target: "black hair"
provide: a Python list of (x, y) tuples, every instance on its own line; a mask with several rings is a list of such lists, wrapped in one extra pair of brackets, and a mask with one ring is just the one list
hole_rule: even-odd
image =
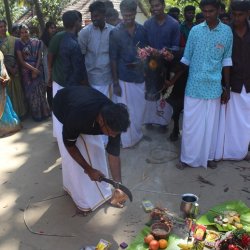
[(234, 0), (236, 1), (231, 1), (230, 8), (231, 11), (246, 11), (246, 12), (250, 10), (250, 1), (244, 0)]
[(185, 13), (189, 11), (194, 11), (195, 13), (195, 6), (190, 5), (187, 5), (186, 7), (185, 5), (184, 12)]
[(220, 4), (220, 8), (223, 10), (225, 10), (226, 9), (226, 5), (225, 4), (221, 2)]
[(127, 106), (121, 103), (113, 104), (115, 103), (111, 104), (110, 104), (103, 107), (100, 112), (106, 124), (112, 131), (117, 132), (126, 132), (128, 127), (130, 126), (130, 122), (129, 115), (127, 108)]
[(62, 16), (63, 24), (64, 28), (69, 29), (73, 28), (75, 24), (79, 19), (79, 17), (76, 12), (75, 10), (69, 10), (71, 11), (66, 11)]
[(113, 8), (108, 8), (106, 11), (106, 15), (105, 13), (106, 18), (109, 18), (114, 17), (115, 18), (119, 18), (119, 14), (117, 10)]
[(19, 29), (20, 25), (21, 24), (13, 24), (12, 28), (11, 33), (12, 34), (16, 32), (19, 32), (20, 28)]
[[(165, 6), (165, 1), (163, 0), (158, 0), (161, 4)], [(154, 0), (149, 0), (149, 4), (150, 3)]]
[(80, 21), (82, 21), (82, 13), (76, 10), (74, 10)]
[(120, 4), (120, 8), (121, 12), (125, 12), (127, 11), (132, 12), (136, 12), (137, 10), (137, 4), (135, 0), (122, 0), (122, 2)]
[(227, 13), (223, 13), (219, 15), (219, 19), (226, 18), (230, 19), (230, 15)]
[(169, 13), (178, 12), (180, 15), (180, 9), (177, 7), (172, 7), (169, 9)]
[(214, 7), (218, 9), (220, 8), (221, 4), (220, 0), (201, 0), (200, 4), (199, 5), (200, 8), (202, 9), (204, 6), (211, 5)]
[(103, 14), (105, 14), (106, 10), (105, 4), (103, 2), (99, 1), (94, 1), (96, 2), (91, 3), (89, 7), (89, 12), (97, 12)]
[(50, 39), (51, 41), (51, 36), (49, 32), (49, 28), (52, 26), (56, 26), (54, 22), (53, 21), (49, 21), (45, 24), (45, 28), (40, 38), (40, 40), (42, 40), (44, 44), (48, 47), (49, 45)]
[(7, 27), (7, 23), (6, 20), (2, 19), (1, 18), (0, 23), (4, 23)]
[(21, 24), (19, 27), (19, 31), (24, 28), (24, 29), (29, 30), (29, 27), (25, 24)]
[(199, 19), (203, 19), (204, 17), (203, 13), (199, 12), (200, 13), (197, 13), (195, 17), (197, 21), (198, 18)]
[(114, 6), (112, 1), (105, 1), (104, 4), (106, 9), (110, 8), (114, 9)]

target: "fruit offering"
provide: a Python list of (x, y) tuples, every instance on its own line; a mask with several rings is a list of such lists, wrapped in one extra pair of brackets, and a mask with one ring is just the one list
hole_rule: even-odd
[(214, 222), (219, 225), (224, 229), (227, 230), (238, 229), (242, 229), (243, 227), (243, 226), (240, 222), (240, 214), (235, 211), (224, 211), (222, 215), (219, 215), (214, 218)]
[(179, 243), (177, 246), (182, 250), (203, 250), (204, 248), (204, 243), (199, 241), (196, 241), (192, 243)]
[(150, 250), (166, 249), (168, 245), (168, 241), (165, 239), (156, 240), (152, 234), (148, 234), (148, 235), (144, 237), (144, 242), (148, 245), (149, 249)]

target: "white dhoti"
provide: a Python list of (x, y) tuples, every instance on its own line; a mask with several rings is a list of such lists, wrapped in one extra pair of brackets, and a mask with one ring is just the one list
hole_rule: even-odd
[[(53, 137), (57, 138), (58, 130), (60, 130), (61, 124), (57, 119), (53, 113), (52, 112), (52, 116), (53, 132)], [(52, 83), (53, 89), (53, 98), (59, 90), (63, 88), (63, 87), (54, 81), (53, 80), (53, 85)]]
[(220, 119), (220, 126), (218, 135), (216, 152), (215, 159), (218, 160), (224, 159), (233, 160), (241, 160), (245, 158), (248, 153), (248, 148), (250, 141), (250, 93), (246, 93), (244, 85), (241, 93), (230, 92), (230, 99), (226, 106), (224, 104), (221, 108)]
[(192, 167), (207, 167), (207, 161), (214, 160), (215, 154), (216, 145), (219, 119), (220, 98), (207, 100), (203, 99), (197, 99), (185, 96), (184, 103), (183, 128), (182, 136), (181, 155), (181, 161), (187, 164)]
[(144, 110), (145, 112), (145, 101), (144, 97), (145, 85), (144, 83), (134, 83), (126, 82), (119, 80), (119, 83), (122, 90), (122, 97), (116, 96), (116, 102), (125, 104), (128, 108), (130, 119), (130, 126), (127, 130), (127, 132), (121, 134), (121, 139), (122, 147), (124, 148), (133, 146), (141, 140), (143, 136), (142, 129)]
[(151, 101), (147, 101), (146, 99), (146, 104), (144, 116), (144, 124), (150, 124), (167, 125), (170, 123), (173, 111), (173, 110), (170, 104), (168, 104), (165, 100)]
[[(91, 181), (88, 175), (84, 173), (84, 171), (80, 165), (71, 157), (64, 145), (62, 137), (62, 124), (60, 123), (61, 127), (57, 138), (60, 152), (62, 159), (62, 165), (63, 187), (69, 194), (78, 208), (83, 211), (92, 211), (94, 210), (111, 198), (112, 193), (109, 184), (103, 182), (99, 182)], [(102, 142), (102, 137), (99, 135), (80, 135), (77, 140), (76, 145), (87, 162), (94, 168), (99, 170), (106, 176), (108, 176), (108, 171), (106, 159), (104, 146)]]

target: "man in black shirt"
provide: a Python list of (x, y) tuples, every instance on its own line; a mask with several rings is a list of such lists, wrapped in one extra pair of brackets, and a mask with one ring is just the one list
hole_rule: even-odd
[[(85, 211), (95, 209), (99, 204), (101, 205), (110, 195), (108, 190), (104, 195), (101, 185), (104, 183), (98, 183), (98, 187), (96, 192), (101, 190), (101, 194), (92, 205), (92, 201), (86, 202), (77, 201), (85, 199), (86, 195), (82, 194), (78, 185), (79, 183), (84, 184), (83, 189), (88, 189), (86, 200), (95, 194), (91, 190), (91, 185), (95, 184), (92, 188), (96, 188), (97, 183), (92, 181), (99, 181), (100, 177), (107, 174), (106, 160), (104, 152), (104, 145), (99, 135), (104, 134), (109, 136), (108, 143), (106, 148), (111, 174), (115, 181), (121, 182), (120, 151), (120, 133), (126, 131), (130, 124), (128, 111), (125, 105), (121, 104), (115, 104), (100, 92), (92, 88), (84, 86), (77, 86), (75, 87), (65, 88), (59, 91), (55, 96), (53, 102), (53, 111), (58, 120), (62, 123), (62, 138), (58, 138), (59, 147), (62, 158), (63, 180), (64, 187), (71, 195), (78, 208)], [(79, 192), (78, 197), (74, 194)]]

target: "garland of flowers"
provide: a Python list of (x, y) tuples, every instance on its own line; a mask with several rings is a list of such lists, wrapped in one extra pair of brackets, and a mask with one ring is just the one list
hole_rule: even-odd
[(173, 54), (168, 50), (165, 48), (158, 50), (149, 46), (148, 46), (144, 48), (138, 48), (137, 51), (138, 58), (143, 61), (144, 61), (149, 57), (158, 57), (162, 56), (165, 60), (170, 61), (174, 58)]
[(245, 250), (249, 249), (250, 245), (250, 234), (245, 231), (244, 229), (242, 229), (238, 230), (232, 231), (226, 234), (221, 240), (217, 242), (217, 248), (215, 249), (226, 250)]

